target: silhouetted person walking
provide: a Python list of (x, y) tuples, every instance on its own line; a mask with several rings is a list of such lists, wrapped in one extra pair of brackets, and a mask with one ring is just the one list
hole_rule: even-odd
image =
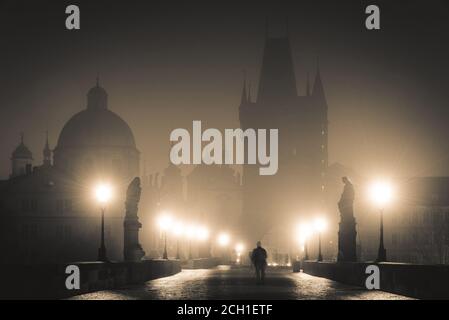
[(267, 258), (267, 253), (265, 249), (261, 247), (261, 243), (259, 240), (257, 243), (257, 247), (253, 250), (251, 256), (251, 260), (255, 268), (257, 281), (260, 283), (263, 283), (265, 278), (265, 271), (267, 264), (266, 260)]

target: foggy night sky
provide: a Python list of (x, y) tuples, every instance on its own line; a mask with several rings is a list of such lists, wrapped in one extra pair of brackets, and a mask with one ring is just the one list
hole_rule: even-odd
[[(7, 178), (10, 170), (10, 156), (19, 141), (19, 132), (24, 131), (26, 144), (32, 150), (36, 164), (41, 164), (45, 130), (49, 129), (51, 147), (55, 146), (59, 132), (72, 115), (86, 107), (86, 93), (95, 83), (95, 77), (99, 72), (101, 84), (109, 93), (109, 108), (121, 116), (131, 126), (149, 173), (161, 170), (168, 164), (169, 132), (179, 126), (191, 130), (192, 120), (203, 120), (203, 127), (234, 128), (239, 127), (238, 112), (242, 83), (242, 70), (246, 69), (253, 88), (257, 87), (264, 42), (265, 17), (269, 16), (273, 35), (282, 29), (282, 21), (288, 15), (299, 94), (304, 94), (307, 70), (314, 77), (318, 55), (329, 107), (329, 163), (339, 162), (366, 176), (380, 173), (401, 176), (449, 175), (449, 59), (448, 28), (449, 6), (446, 1), (290, 1), (178, 1), (15, 1), (0, 1), (0, 179)], [(364, 10), (368, 4), (378, 4), (381, 10), (381, 31), (366, 31)], [(79, 4), (81, 12), (81, 31), (65, 30), (65, 7), (70, 4)]]

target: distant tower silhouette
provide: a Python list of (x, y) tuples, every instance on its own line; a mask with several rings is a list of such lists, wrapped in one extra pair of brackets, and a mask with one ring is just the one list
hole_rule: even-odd
[(22, 132), (21, 135), (20, 144), (16, 148), (12, 154), (11, 160), (12, 168), (10, 176), (11, 178), (14, 177), (26, 174), (31, 173), (32, 169), (33, 156), (31, 152), (28, 148), (24, 143), (24, 135)]
[(49, 146), (48, 131), (46, 131), (46, 141), (45, 146), (43, 150), (43, 165), (46, 167), (50, 167), (52, 163), (51, 156), (52, 158), (52, 152)]
[(321, 78), (320, 66), (317, 59), (317, 68), (314, 86), (313, 87), (312, 97), (314, 101), (317, 115), (320, 117), (321, 133), (320, 146), (321, 150), (320, 169), (321, 178), (322, 198), (324, 201), (324, 195), (326, 183), (326, 174), (328, 166), (328, 116), (327, 118), (328, 110), (328, 106), (327, 101), (325, 95), (324, 87)]
[[(242, 225), (247, 227), (243, 234), (249, 234), (252, 241), (261, 239), (277, 221), (288, 221), (281, 216), (301, 212), (318, 212), (323, 209), (326, 173), (328, 164), (327, 143), (327, 104), (318, 65), (312, 92), (308, 83), (305, 96), (298, 96), (297, 87), (287, 25), (285, 35), (276, 37), (270, 36), (267, 22), (265, 43), (256, 101), (252, 102), (242, 94), (239, 110), (240, 125), (243, 130), (250, 128), (259, 129), (279, 129), (279, 170), (275, 176), (260, 176), (257, 166), (243, 165), (243, 220)], [(243, 92), (246, 92), (246, 79), (243, 85)]]

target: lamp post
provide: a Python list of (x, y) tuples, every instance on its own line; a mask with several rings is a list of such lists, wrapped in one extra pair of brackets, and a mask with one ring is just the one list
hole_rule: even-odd
[(105, 214), (106, 206), (112, 196), (112, 189), (110, 185), (102, 183), (96, 186), (94, 192), (95, 192), (95, 196), (97, 200), (100, 204), (101, 210), (101, 227), (100, 246), (98, 250), (98, 260), (100, 261), (107, 262), (108, 260), (106, 250), (104, 232), (104, 218)]
[(371, 197), (375, 205), (379, 206), (380, 220), (379, 248), (378, 251), (377, 262), (382, 262), (387, 261), (387, 257), (386, 250), (384, 244), (384, 225), (383, 220), (384, 208), (392, 199), (393, 195), (393, 191), (392, 186), (390, 183), (383, 181), (379, 181), (372, 184), (370, 192), (371, 193)]
[(225, 233), (223, 232), (219, 234), (217, 238), (217, 241), (219, 245), (222, 249), (222, 258), (223, 260), (228, 257), (227, 256), (225, 248), (229, 245), (230, 241), (230, 237), (228, 233)]
[(300, 244), (304, 246), (304, 260), (309, 260), (308, 249), (308, 240), (312, 233), (312, 228), (308, 223), (304, 223), (299, 226), (299, 231), (298, 229), (299, 235), (299, 240)]
[(237, 258), (236, 262), (239, 264), (241, 264), (241, 255), (244, 249), (244, 245), (242, 243), (238, 243), (235, 248), (236, 254), (237, 254)]
[(178, 260), (180, 260), (180, 237), (183, 235), (184, 231), (184, 226), (180, 223), (179, 222), (175, 225), (174, 229), (174, 233), (177, 239), (177, 243), (176, 258)]
[(307, 260), (305, 261), (309, 260), (308, 249), (308, 243), (307, 239), (305, 239), (304, 244), (304, 260)]
[(225, 247), (229, 244), (230, 240), (230, 238), (229, 234), (225, 233), (220, 233), (217, 239), (218, 243), (221, 247)]
[(170, 215), (166, 214), (159, 217), (159, 226), (164, 236), (164, 246), (163, 259), (168, 260), (167, 241), (167, 231), (172, 222), (172, 219)]
[(209, 238), (209, 229), (204, 226), (198, 226), (196, 227), (195, 236), (197, 241), (199, 241), (198, 250), (199, 259), (200, 258), (205, 258), (210, 256), (210, 248), (208, 245), (207, 241)]
[(314, 224), (315, 228), (318, 233), (319, 244), (317, 261), (321, 262), (322, 261), (323, 261), (322, 251), (321, 240), (321, 236), (322, 232), (326, 229), (326, 224), (327, 226), (326, 220), (323, 218), (316, 218)]
[(188, 241), (188, 260), (191, 260), (192, 258), (192, 239), (194, 238), (195, 234), (195, 228), (193, 225), (189, 225), (186, 229), (186, 234)]
[(377, 261), (380, 262), (387, 261), (386, 248), (385, 250), (384, 241), (384, 236), (383, 217), (383, 209), (380, 209), (380, 234), (379, 243), (378, 256)]

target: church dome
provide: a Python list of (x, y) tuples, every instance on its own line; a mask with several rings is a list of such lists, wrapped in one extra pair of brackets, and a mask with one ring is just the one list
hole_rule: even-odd
[(60, 134), (57, 145), (57, 149), (84, 147), (113, 147), (136, 148), (134, 136), (130, 128), (126, 122), (115, 113), (107, 109), (107, 93), (97, 82), (96, 86), (89, 90), (87, 95), (88, 99), (87, 108), (73, 116), (64, 126)]

